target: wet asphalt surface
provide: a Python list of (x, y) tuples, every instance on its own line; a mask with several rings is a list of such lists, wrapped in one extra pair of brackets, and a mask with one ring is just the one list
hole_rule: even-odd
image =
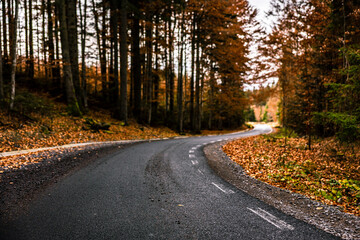
[(213, 142), (265, 133), (271, 131), (267, 125), (259, 125), (253, 130), (247, 132), (217, 136), (196, 137), (147, 142), (126, 147), (101, 158), (64, 178), (44, 191), (30, 203), (27, 211), (21, 214), (1, 228), (0, 239), (338, 239), (310, 225), (287, 215), (236, 188), (218, 177), (208, 165), (202, 150), (205, 145)]

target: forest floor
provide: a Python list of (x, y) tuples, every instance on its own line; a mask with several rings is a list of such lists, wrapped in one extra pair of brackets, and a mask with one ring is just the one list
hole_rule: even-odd
[(308, 151), (307, 144), (307, 139), (299, 137), (287, 138), (285, 145), (285, 139), (282, 133), (279, 131), (269, 135), (257, 136), (233, 141), (224, 145), (223, 150), (231, 159), (243, 167), (246, 173), (252, 177), (275, 186), (295, 192), (326, 204), (338, 206), (340, 210), (360, 217), (360, 143), (344, 144), (340, 144), (335, 138), (319, 139), (313, 140), (312, 149)]
[[(37, 94), (29, 93), (24, 91), (19, 94), (20, 98), (18, 101), (24, 101), (19, 106), (16, 111), (11, 113), (0, 110), (0, 153), (5, 152), (58, 146), (77, 143), (113, 141), (124, 140), (141, 140), (159, 138), (166, 138), (180, 136), (176, 132), (166, 127), (152, 127), (139, 124), (132, 119), (126, 127), (123, 122), (110, 117), (110, 111), (98, 109), (89, 111), (86, 115), (79, 117), (70, 116), (67, 112), (66, 105), (55, 101), (44, 94), (35, 93)], [(5, 170), (17, 169), (22, 166), (34, 163), (40, 160), (23, 157), (20, 161), (18, 157), (4, 157), (0, 159), (0, 173)]]

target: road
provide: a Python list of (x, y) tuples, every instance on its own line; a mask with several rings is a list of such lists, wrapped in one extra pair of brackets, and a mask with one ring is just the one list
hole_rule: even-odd
[(210, 143), (227, 139), (243, 137), (269, 132), (270, 128), (265, 125), (258, 125), (255, 129), (247, 132), (217, 136), (196, 137), (149, 142), (133, 145), (107, 156), (68, 176), (49, 188), (31, 203), (27, 213), (20, 216), (6, 227), (8, 232), (4, 236), (8, 239), (336, 239), (335, 237), (312, 226), (287, 215), (237, 189), (214, 174), (208, 165), (202, 150), (203, 146)]

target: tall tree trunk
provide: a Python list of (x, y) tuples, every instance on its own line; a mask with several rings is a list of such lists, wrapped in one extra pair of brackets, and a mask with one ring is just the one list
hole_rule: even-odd
[(195, 38), (196, 32), (195, 34), (196, 26), (196, 15), (195, 12), (193, 17), (192, 32), (191, 51), (191, 70), (190, 89), (190, 118), (191, 128), (194, 132), (195, 128), (195, 121), (194, 114), (195, 116), (194, 105), (194, 90), (195, 70)]
[(51, 83), (52, 87), (60, 87), (56, 85), (55, 85), (53, 81), (54, 76), (56, 76), (54, 61), (55, 59), (55, 54), (53, 38), (53, 27), (52, 8), (52, 4), (51, 0), (47, 0), (47, 5), (48, 25), (48, 51), (49, 59), (50, 71), (51, 69), (49, 76), (50, 74)]
[(13, 110), (14, 106), (15, 96), (15, 77), (16, 73), (17, 55), (17, 26), (18, 16), (19, 0), (15, 0), (15, 16), (11, 18), (11, 25), (12, 29), (11, 34), (12, 35), (11, 40), (12, 40), (11, 45), (11, 57), (12, 61), (11, 70), (11, 84), (10, 103), (10, 110)]
[(2, 37), (1, 22), (1, 18), (0, 20), (0, 104), (4, 99), (4, 92), (3, 75), (3, 68), (2, 51)]
[(58, 12), (60, 25), (60, 30), (62, 50), (63, 64), (63, 72), (65, 81), (66, 95), (67, 101), (69, 108), (71, 114), (76, 115), (81, 115), (81, 113), (77, 100), (73, 83), (71, 67), (70, 53), (68, 33), (67, 24), (66, 17), (67, 19), (66, 11), (65, 0), (56, 0), (55, 2), (57, 5)]
[(182, 16), (181, 25), (179, 28), (179, 34), (181, 37), (181, 41), (180, 41), (178, 46), (179, 50), (179, 56), (178, 75), (177, 94), (178, 115), (178, 130), (181, 135), (183, 132), (183, 53), (184, 29), (184, 12), (182, 12)]
[[(135, 118), (139, 121), (140, 121), (141, 115), (141, 66), (140, 61), (141, 63), (140, 54), (140, 33), (139, 12), (135, 12), (133, 22), (131, 33), (132, 35), (132, 63), (131, 68), (133, 78), (134, 90), (133, 114)], [(135, 11), (139, 11), (139, 5), (138, 0), (134, 2), (136, 9)]]
[[(171, 16), (173, 13), (171, 10), (169, 21), (169, 64), (169, 82), (170, 100), (170, 104), (169, 108), (170, 116), (173, 116), (174, 110), (174, 77), (173, 58), (173, 37), (172, 33), (173, 33), (172, 25), (172, 21)], [(175, 22), (174, 25), (175, 27)]]
[[(25, 22), (25, 51), (26, 57), (26, 61), (27, 63), (29, 55), (28, 40), (28, 13), (27, 0), (25, 0), (24, 3)], [(26, 73), (28, 73), (28, 65), (26, 64)]]
[(84, 9), (82, 13), (81, 8), (81, 1), (79, 1), (79, 5), (81, 30), (81, 55), (82, 59), (81, 74), (81, 91), (83, 103), (82, 103), (86, 112), (88, 108), (87, 93), (86, 71), (85, 55), (86, 41), (87, 30), (86, 32), (87, 25), (86, 27), (87, 15), (87, 1), (84, 2)]
[[(61, 80), (60, 65), (60, 52), (59, 48), (60, 48), (59, 44), (60, 40), (59, 35), (59, 19), (58, 14), (55, 14), (55, 32), (55, 44), (56, 58), (54, 59), (58, 60), (53, 63), (55, 64), (53, 74), (55, 86), (56, 86), (58, 90), (60, 88), (62, 93), (64, 88), (63, 83)], [(57, 11), (57, 7), (55, 5), (55, 11)]]
[(48, 85), (48, 73), (47, 56), (47, 47), (45, 35), (45, 9), (46, 7), (45, 0), (42, 0), (41, 13), (42, 11), (42, 29), (43, 47), (44, 60), (45, 76), (45, 80)]
[(153, 29), (152, 16), (153, 15), (150, 11), (147, 15), (146, 32), (146, 37), (147, 41), (146, 42), (147, 53), (146, 76), (148, 88), (147, 89), (147, 97), (146, 101), (147, 111), (147, 123), (151, 125), (152, 115), (152, 93), (153, 93), (152, 89), (153, 85), (152, 80), (152, 54), (153, 52), (152, 47), (152, 43), (153, 39), (152, 34)]
[(102, 42), (102, 48), (101, 46), (102, 56), (101, 72), (102, 78), (102, 87), (103, 99), (107, 101), (108, 103), (108, 97), (107, 78), (107, 70), (106, 66), (107, 62), (106, 53), (106, 10), (105, 1), (103, 1), (102, 24), (101, 38)]
[(98, 23), (99, 23), (98, 12), (97, 14), (95, 2), (96, 1), (92, 0), (92, 6), (94, 17), (95, 23), (95, 27), (97, 39), (97, 43), (98, 47), (100, 64), (101, 77), (102, 91), (102, 95), (103, 99), (105, 99), (106, 89), (106, 51), (102, 48), (105, 46), (101, 44), (101, 42), (102, 32), (100, 31)]
[(155, 119), (157, 118), (158, 105), (159, 99), (159, 86), (160, 82), (159, 71), (159, 65), (158, 61), (159, 49), (158, 45), (159, 35), (159, 26), (158, 28), (159, 22), (159, 14), (156, 14), (155, 27), (155, 44), (154, 48), (155, 52), (155, 71), (156, 73), (154, 77), (154, 93), (153, 95), (154, 97), (152, 105), (152, 118)]
[(29, 78), (32, 79), (34, 78), (34, 55), (33, 38), (33, 24), (32, 7), (32, 0), (29, 0), (29, 37), (29, 53), (30, 57), (29, 62)]
[(78, 55), (79, 57), (78, 44), (77, 21), (77, 11), (76, 13), (77, 0), (65, 0), (67, 5), (67, 18), (69, 49), (71, 67), (73, 82), (75, 89), (75, 94), (77, 98), (79, 103), (82, 103), (81, 94), (80, 79), (79, 70)]
[(111, 0), (110, 3), (111, 9), (110, 7), (111, 15), (111, 34), (113, 46), (114, 53), (113, 54), (114, 63), (113, 66), (113, 75), (112, 98), (114, 99), (115, 107), (114, 115), (118, 118), (119, 108), (120, 108), (119, 103), (119, 86), (118, 65), (118, 10), (118, 4), (117, 0)]
[(3, 0), (2, 3), (3, 15), (2, 13), (3, 20), (2, 25), (3, 23), (3, 35), (4, 51), (4, 62), (6, 62), (8, 57), (8, 52), (7, 48), (8, 50), (7, 41), (8, 41), (7, 39), (7, 35), (6, 18), (5, 10), (6, 8), (6, 4), (5, 0)]
[(196, 103), (195, 110), (195, 131), (196, 133), (200, 133), (201, 129), (201, 121), (200, 102), (200, 36), (199, 25), (197, 25), (196, 34), (197, 34), (196, 49), (196, 74), (195, 93), (195, 99)]
[(120, 52), (121, 67), (120, 69), (121, 85), (120, 92), (121, 90), (120, 109), (120, 118), (126, 125), (128, 120), (127, 109), (127, 0), (121, 0), (120, 21), (121, 26), (120, 39), (121, 43), (120, 48)]

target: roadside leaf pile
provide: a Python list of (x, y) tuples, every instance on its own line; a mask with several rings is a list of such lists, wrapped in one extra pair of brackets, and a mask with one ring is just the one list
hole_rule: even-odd
[(237, 140), (226, 144), (223, 148), (224, 152), (230, 156), (232, 160), (240, 164), (249, 175), (260, 180), (275, 186), (287, 189), (307, 196), (313, 199), (321, 201), (326, 204), (339, 206), (341, 210), (360, 216), (360, 151), (358, 143), (346, 146), (340, 144), (334, 139), (317, 140), (313, 145), (311, 150), (307, 150), (307, 140), (302, 138), (288, 138), (286, 146), (284, 139), (276, 137), (276, 135), (267, 135), (265, 136), (259, 136)]

